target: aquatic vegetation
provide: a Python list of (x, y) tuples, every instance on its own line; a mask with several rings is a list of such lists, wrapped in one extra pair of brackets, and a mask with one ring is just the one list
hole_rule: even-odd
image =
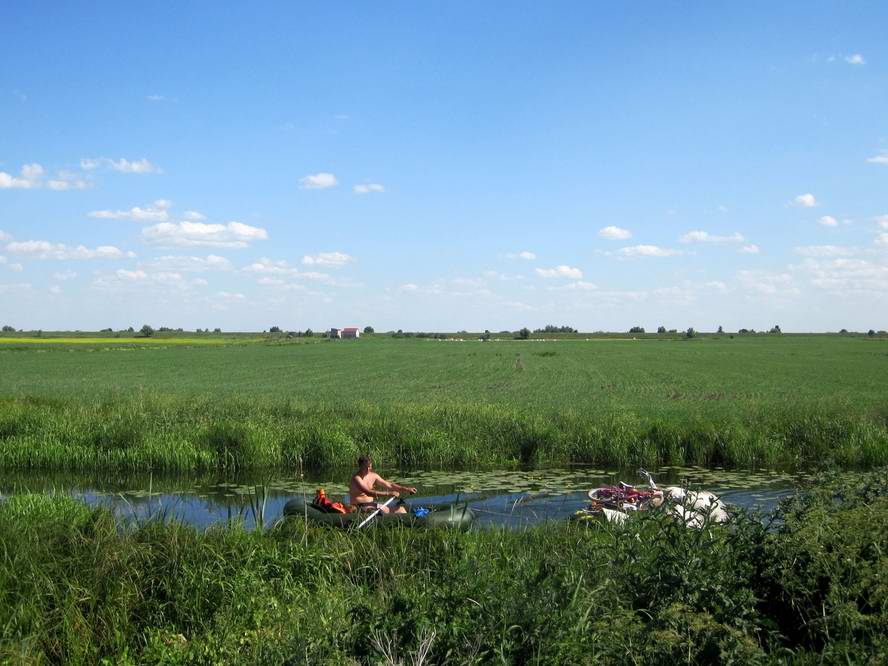
[(234, 528), (202, 531), (154, 519), (122, 528), (108, 512), (88, 509), (65, 497), (23, 495), (0, 505), (0, 661), (68, 663), (377, 663), (396, 652), (405, 661), (426, 650), (429, 663), (613, 663), (630, 658), (656, 663), (767, 663), (772, 661), (878, 663), (888, 655), (888, 603), (883, 582), (888, 569), (888, 470), (854, 478), (820, 479), (812, 490), (789, 499), (771, 516), (740, 514), (731, 526), (689, 531), (657, 512), (633, 517), (622, 526), (557, 524), (529, 530), (435, 531), (380, 529), (346, 533), (291, 521), (263, 532)]

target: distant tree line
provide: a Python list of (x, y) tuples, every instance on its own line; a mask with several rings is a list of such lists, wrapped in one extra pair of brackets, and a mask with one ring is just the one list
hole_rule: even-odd
[(536, 329), (532, 332), (537, 333), (578, 333), (577, 329), (567, 325), (557, 326), (549, 324), (544, 327)]

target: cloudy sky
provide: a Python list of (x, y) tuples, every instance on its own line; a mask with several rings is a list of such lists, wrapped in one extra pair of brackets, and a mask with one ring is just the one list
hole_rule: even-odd
[(153, 3), (148, 7), (96, 2), (48, 5), (15, 2), (4, 9), (0, 45), (0, 322), (22, 328), (219, 327), (228, 330), (297, 329), (352, 325), (419, 330), (502, 329), (565, 323), (585, 330), (695, 326), (698, 330), (781, 327), (787, 331), (888, 328), (888, 6), (884, 3), (600, 3), (576, 2), (457, 3)]

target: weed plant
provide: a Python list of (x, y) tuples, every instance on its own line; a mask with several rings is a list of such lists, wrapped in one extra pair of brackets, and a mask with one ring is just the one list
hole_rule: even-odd
[(417, 663), (419, 654), (434, 664), (759, 663), (884, 663), (888, 655), (888, 552), (888, 471), (861, 476), (851, 487), (834, 480), (789, 500), (770, 516), (739, 514), (731, 525), (688, 530), (658, 512), (633, 517), (624, 526), (561, 524), (523, 531), (489, 530), (468, 533), (378, 527), (361, 532), (346, 532), (289, 521), (267, 531), (216, 528), (201, 532), (174, 522), (153, 521), (122, 527), (103, 509), (92, 510), (66, 497), (20, 495), (0, 504), (0, 661), (17, 663), (116, 664), (290, 663), (337, 664)]
[(592, 415), (567, 410), (550, 412), (498, 405), (441, 404), (299, 403), (283, 399), (218, 399), (146, 394), (104, 401), (39, 399), (9, 399), (0, 401), (0, 469), (160, 471), (237, 470), (272, 467), (316, 469), (348, 465), (364, 450), (386, 465), (403, 467), (586, 463), (619, 466), (691, 465), (750, 467), (839, 465), (864, 468), (888, 463), (888, 425), (842, 407), (806, 406), (741, 410), (716, 418), (689, 414), (682, 417), (647, 416), (625, 409), (606, 410)]

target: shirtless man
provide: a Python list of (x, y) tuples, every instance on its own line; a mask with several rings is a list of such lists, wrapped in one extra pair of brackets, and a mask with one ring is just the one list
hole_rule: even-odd
[[(372, 459), (368, 456), (363, 455), (358, 458), (358, 471), (351, 477), (349, 485), (349, 503), (358, 510), (374, 510), (378, 508), (385, 513), (390, 513), (389, 507), (376, 502), (376, 498), (385, 497), (399, 497), (401, 492), (412, 494), (416, 493), (416, 488), (403, 486), (386, 480), (373, 471)], [(396, 513), (406, 513), (406, 508), (402, 505), (393, 511)], [(378, 485), (386, 490), (375, 490), (373, 486)]]

